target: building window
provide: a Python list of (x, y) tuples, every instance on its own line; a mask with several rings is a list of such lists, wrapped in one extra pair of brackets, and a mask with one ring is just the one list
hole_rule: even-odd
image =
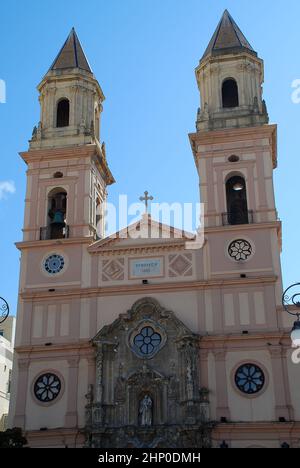
[(2, 330), (4, 329), (0, 330), (0, 336), (4, 337), (4, 330)]
[(139, 349), (140, 353), (147, 356), (151, 355), (160, 345), (162, 340), (162, 338), (160, 334), (154, 331), (155, 330), (151, 327), (144, 327), (139, 334), (135, 336), (134, 341), (135, 346)]
[(245, 179), (240, 176), (233, 176), (227, 181), (226, 186), (227, 207), (228, 215), (228, 223), (231, 225), (236, 225), (249, 224), (249, 218), (247, 198), (246, 183)]
[(69, 122), (70, 106), (69, 100), (65, 99), (63, 99), (58, 102), (57, 109), (57, 118), (56, 125), (58, 128), (65, 127), (69, 126)]
[(251, 244), (246, 240), (242, 239), (238, 239), (230, 243), (228, 250), (229, 256), (233, 259), (238, 262), (240, 261), (244, 261), (248, 260), (251, 256), (253, 252), (253, 250)]
[(61, 188), (56, 188), (49, 193), (48, 200), (48, 223), (49, 235), (50, 239), (58, 239), (65, 238), (66, 223), (67, 201), (67, 194), (65, 190)]
[(222, 91), (222, 102), (223, 108), (234, 108), (239, 106), (238, 87), (237, 82), (233, 79), (228, 79), (223, 82)]
[(248, 363), (250, 364), (244, 364), (237, 369), (235, 376), (235, 383), (238, 389), (243, 393), (249, 395), (254, 395), (260, 392), (263, 388), (265, 384), (265, 377), (264, 373), (261, 368), (254, 364)]
[(54, 401), (58, 396), (61, 390), (61, 382), (57, 375), (51, 373), (47, 373), (40, 376), (36, 381), (34, 387), (34, 395), (40, 402), (45, 403), (50, 403)]
[(164, 329), (157, 323), (156, 323), (151, 320), (146, 320), (138, 324), (136, 328), (129, 333), (129, 345), (132, 350), (139, 358), (146, 359), (152, 359), (165, 345), (167, 340), (167, 336)]

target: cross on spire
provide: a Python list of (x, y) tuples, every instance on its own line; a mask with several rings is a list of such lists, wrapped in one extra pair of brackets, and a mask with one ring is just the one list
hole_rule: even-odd
[(147, 215), (148, 211), (148, 203), (149, 201), (153, 201), (154, 200), (153, 196), (149, 196), (149, 192), (147, 191), (145, 191), (144, 194), (145, 196), (144, 197), (140, 197), (140, 201), (143, 202), (145, 202), (145, 212)]

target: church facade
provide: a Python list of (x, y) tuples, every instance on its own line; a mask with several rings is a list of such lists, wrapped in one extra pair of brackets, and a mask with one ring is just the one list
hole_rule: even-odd
[[(31, 447), (136, 447), (169, 448), (214, 447), (246, 448), (251, 447), (280, 448), (283, 444), (300, 447), (300, 426), (299, 367), (292, 363), (290, 333), (293, 324), (281, 307), (282, 283), (280, 260), (281, 244), (281, 225), (276, 209), (273, 185), (273, 172), (277, 165), (277, 128), (269, 123), (267, 108), (262, 95), (263, 63), (226, 10), (196, 70), (201, 100), (195, 131), (189, 137), (200, 181), (201, 200), (205, 207), (204, 246), (200, 249), (189, 249), (185, 235), (177, 230), (156, 222), (146, 213), (139, 222), (114, 236), (105, 237), (105, 205), (108, 188), (114, 181), (100, 137), (103, 92), (92, 71), (74, 29), (39, 86), (41, 111), (40, 124), (34, 128), (28, 152), (20, 153), (28, 168), (23, 242), (16, 244), (21, 253), (21, 268), (16, 343), (9, 425), (23, 428)], [(146, 236), (151, 226), (152, 236)]]

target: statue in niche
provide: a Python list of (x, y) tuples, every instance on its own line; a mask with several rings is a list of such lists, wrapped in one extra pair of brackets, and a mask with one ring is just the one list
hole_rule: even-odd
[(149, 427), (152, 426), (152, 411), (153, 403), (151, 398), (147, 393), (140, 403), (139, 411), (141, 422), (141, 426), (145, 427)]

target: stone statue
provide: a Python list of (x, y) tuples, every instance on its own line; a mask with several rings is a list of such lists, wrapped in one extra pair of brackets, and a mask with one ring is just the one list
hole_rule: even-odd
[(42, 136), (42, 125), (41, 120), (38, 125), (37, 132), (36, 131), (36, 136), (39, 140)]
[(205, 102), (203, 112), (203, 118), (205, 119), (209, 119), (209, 113), (208, 104), (209, 103)]
[(83, 118), (82, 117), (80, 124), (80, 133), (83, 134), (85, 133), (86, 127), (85, 119)]
[(92, 138), (95, 138), (95, 131), (94, 122), (92, 119), (91, 123), (91, 127), (90, 131)]
[(34, 126), (32, 133), (32, 140), (36, 140), (37, 136), (37, 130), (38, 130), (36, 126)]
[(103, 158), (106, 162), (106, 146), (104, 141), (101, 146), (102, 156), (103, 154)]
[(139, 412), (141, 416), (141, 426), (145, 427), (149, 427), (152, 426), (152, 409), (153, 403), (151, 397), (148, 395), (146, 395), (140, 403)]
[(89, 406), (93, 404), (94, 396), (94, 389), (92, 384), (91, 383), (88, 387), (88, 392), (85, 396), (85, 397), (87, 401), (87, 406)]

